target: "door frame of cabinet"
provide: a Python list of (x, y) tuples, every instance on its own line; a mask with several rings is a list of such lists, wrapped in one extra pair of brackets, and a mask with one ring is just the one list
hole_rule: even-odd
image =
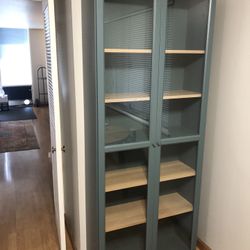
[(158, 75), (153, 80), (157, 82), (157, 86), (155, 90), (154, 96), (152, 95), (154, 108), (150, 111), (154, 113), (152, 119), (155, 119), (151, 123), (151, 129), (150, 138), (152, 142), (150, 147), (148, 179), (148, 191), (147, 222), (148, 222), (147, 229), (147, 250), (157, 250), (158, 238), (158, 214), (159, 208), (160, 186), (160, 172), (161, 150), (161, 136), (162, 122), (161, 116), (162, 112), (162, 108), (163, 88), (161, 90), (161, 86), (163, 86), (164, 67), (165, 59), (165, 44), (166, 28), (167, 0), (155, 0), (155, 8), (154, 25), (155, 29), (154, 38), (155, 46), (153, 50), (155, 50), (155, 58), (152, 59), (158, 62), (154, 62), (153, 67), (156, 67), (154, 73)]
[[(161, 27), (160, 26), (160, 12), (162, 11), (161, 4), (161, 0), (153, 0), (154, 5), (153, 10), (153, 36), (152, 61), (151, 88), (150, 113), (149, 136), (149, 140), (140, 142), (113, 145), (109, 146), (105, 146), (105, 107), (104, 74), (105, 63), (104, 62), (104, 32), (103, 28), (104, 18), (103, 14), (104, 0), (96, 0), (96, 62), (97, 66), (96, 71), (98, 99), (98, 109), (97, 114), (98, 126), (97, 130), (98, 146), (98, 180), (99, 184), (97, 197), (99, 206), (99, 210), (98, 214), (99, 218), (99, 250), (105, 250), (105, 153), (119, 151), (145, 148), (149, 149), (148, 155), (149, 159), (148, 172), (148, 186), (147, 209), (147, 220), (146, 237), (145, 241), (147, 250), (151, 250), (156, 247), (157, 239), (158, 209), (156, 213), (155, 205), (158, 201), (159, 197), (154, 194), (159, 192), (160, 161), (160, 152), (159, 137), (155, 128), (157, 123), (158, 88), (159, 58), (160, 54), (159, 51)], [(155, 168), (157, 164), (159, 167)], [(154, 237), (150, 237), (151, 234)]]
[[(163, 10), (161, 16), (161, 40), (160, 47), (161, 55), (160, 53), (159, 77), (158, 98), (157, 115), (158, 113), (157, 122), (157, 131), (159, 131), (160, 143), (162, 145), (169, 145), (181, 143), (194, 142), (198, 142), (197, 156), (194, 198), (193, 215), (192, 226), (191, 241), (190, 250), (196, 250), (197, 237), (198, 219), (199, 211), (200, 193), (201, 181), (203, 158), (204, 144), (205, 136), (206, 120), (208, 99), (210, 74), (212, 49), (213, 33), (214, 22), (215, 12), (216, 0), (209, 0), (209, 5), (207, 25), (207, 30), (205, 50), (206, 51), (203, 70), (202, 95), (200, 115), (199, 130), (199, 134), (195, 135), (185, 136), (176, 138), (162, 139), (160, 133), (161, 133), (162, 119), (163, 96), (164, 88), (163, 76), (164, 72), (165, 58), (165, 42), (167, 39), (166, 29), (167, 23), (167, 14), (168, 6), (166, 0), (160, 0), (162, 5)], [(158, 202), (156, 208), (158, 212)], [(160, 194), (158, 192), (158, 200)], [(158, 217), (157, 219), (157, 226), (158, 224)], [(151, 248), (155, 250), (158, 248)]]
[(159, 107), (159, 99), (162, 99), (163, 94), (159, 87), (160, 86), (159, 82), (162, 81), (163, 83), (163, 74), (164, 70), (160, 70), (162, 59), (162, 51), (165, 52), (165, 47), (163, 48), (163, 38), (165, 34), (165, 29), (164, 27), (165, 23), (162, 23), (162, 19), (164, 18), (166, 10), (166, 0), (154, 0), (153, 33), (152, 65), (152, 73), (151, 82), (152, 86), (151, 90), (150, 129), (150, 142), (149, 153), (148, 176), (148, 184), (147, 188), (148, 192), (147, 199), (147, 222), (146, 245), (146, 250), (157, 250), (157, 246), (158, 218), (159, 199), (160, 179), (160, 159), (161, 147), (160, 143), (161, 137), (161, 121), (159, 124), (159, 117), (160, 115), (158, 105)]
[(97, 192), (98, 216), (98, 250), (105, 250), (105, 202), (105, 164), (105, 95), (104, 68), (105, 70), (104, 51), (104, 0), (95, 0), (95, 16), (96, 24), (95, 28), (96, 54), (96, 72), (97, 94), (97, 119), (96, 117), (97, 125), (97, 175), (98, 185)]

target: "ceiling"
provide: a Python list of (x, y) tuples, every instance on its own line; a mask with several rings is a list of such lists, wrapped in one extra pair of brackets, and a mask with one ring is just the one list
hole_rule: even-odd
[(26, 28), (39, 29), (43, 28), (42, 0), (0, 0), (0, 28)]

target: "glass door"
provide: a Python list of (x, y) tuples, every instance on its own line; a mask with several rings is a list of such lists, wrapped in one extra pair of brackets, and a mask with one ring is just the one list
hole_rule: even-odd
[(139, 149), (137, 150), (132, 150), (110, 153), (106, 153), (106, 172), (105, 176), (106, 208), (105, 216), (106, 248), (108, 250), (125, 250), (129, 249), (134, 250), (146, 250), (146, 222), (147, 206), (148, 162), (148, 149)]
[(153, 45), (153, 16), (154, 0), (104, 0), (104, 81), (105, 129), (105, 244), (106, 250), (146, 250), (148, 181), (149, 161), (150, 150), (149, 150), (151, 115), (152, 63)]
[(162, 139), (165, 140), (190, 136), (199, 136), (199, 130), (203, 81), (206, 39), (209, 4), (209, 0), (168, 0), (165, 51), (165, 63), (164, 68), (162, 118)]
[(152, 56), (153, 20), (153, 0), (104, 0), (104, 30), (105, 74), (104, 78), (105, 88), (105, 145), (112, 145), (148, 141), (149, 139), (150, 107), (151, 88)]
[(158, 227), (158, 239), (157, 250), (173, 249), (184, 250), (190, 250), (192, 244), (193, 222), (194, 217), (195, 197), (198, 172), (198, 159), (200, 131), (200, 121), (203, 92), (204, 69), (206, 50), (207, 27), (209, 8), (209, 0), (164, 0), (167, 8), (165, 18), (166, 30), (165, 47), (163, 52), (165, 59), (162, 67), (164, 71), (162, 79), (161, 107), (162, 115), (159, 122), (161, 122), (161, 146), (160, 181), (158, 216), (159, 220)]

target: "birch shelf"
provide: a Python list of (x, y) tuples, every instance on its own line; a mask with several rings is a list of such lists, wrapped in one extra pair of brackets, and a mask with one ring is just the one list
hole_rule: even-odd
[[(105, 95), (105, 103), (111, 103), (130, 102), (135, 102), (146, 101), (150, 101), (150, 96), (146, 93), (110, 93)], [(171, 90), (173, 91), (168, 91), (164, 93), (163, 99), (166, 100), (184, 99), (195, 98), (201, 98), (202, 94), (198, 92), (191, 91), (185, 90)]]
[[(106, 209), (106, 229), (105, 227), (106, 232), (110, 232), (129, 227), (146, 223), (146, 200), (140, 200), (108, 207)], [(167, 218), (170, 217), (186, 213), (193, 211), (193, 207), (191, 203), (190, 203), (178, 193), (174, 193), (160, 196), (159, 205), (159, 219)]]
[(151, 54), (152, 52), (152, 50), (150, 49), (125, 49), (111, 48), (108, 48), (104, 49), (104, 52), (107, 53), (113, 53), (124, 54), (122, 53), (131, 54)]
[(197, 55), (201, 55), (205, 54), (205, 50), (165, 50), (165, 54), (188, 54), (192, 55), (193, 54)]
[[(105, 48), (104, 51), (104, 53), (117, 53), (124, 54), (122, 53), (131, 54), (150, 54), (152, 53), (152, 49), (134, 49), (116, 48)], [(165, 54), (196, 54), (200, 55), (205, 54), (205, 50), (165, 50)]]
[[(142, 186), (147, 185), (147, 170), (146, 166), (139, 166), (137, 167), (133, 167), (115, 170), (109, 171), (106, 172), (106, 186), (105, 191), (110, 192), (129, 188)], [(178, 160), (174, 161), (168, 162), (162, 162), (160, 166), (160, 180), (161, 182), (191, 177), (196, 175), (195, 171), (190, 167), (184, 163)]]

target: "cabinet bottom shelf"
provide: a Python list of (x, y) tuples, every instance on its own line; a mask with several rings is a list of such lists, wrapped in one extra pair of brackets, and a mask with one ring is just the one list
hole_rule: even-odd
[[(111, 206), (106, 208), (106, 226), (105, 231), (110, 232), (146, 223), (146, 200), (140, 200), (122, 204)], [(159, 219), (167, 218), (170, 217), (186, 213), (193, 211), (193, 205), (189, 202), (178, 193), (169, 194), (160, 196), (159, 209)]]

